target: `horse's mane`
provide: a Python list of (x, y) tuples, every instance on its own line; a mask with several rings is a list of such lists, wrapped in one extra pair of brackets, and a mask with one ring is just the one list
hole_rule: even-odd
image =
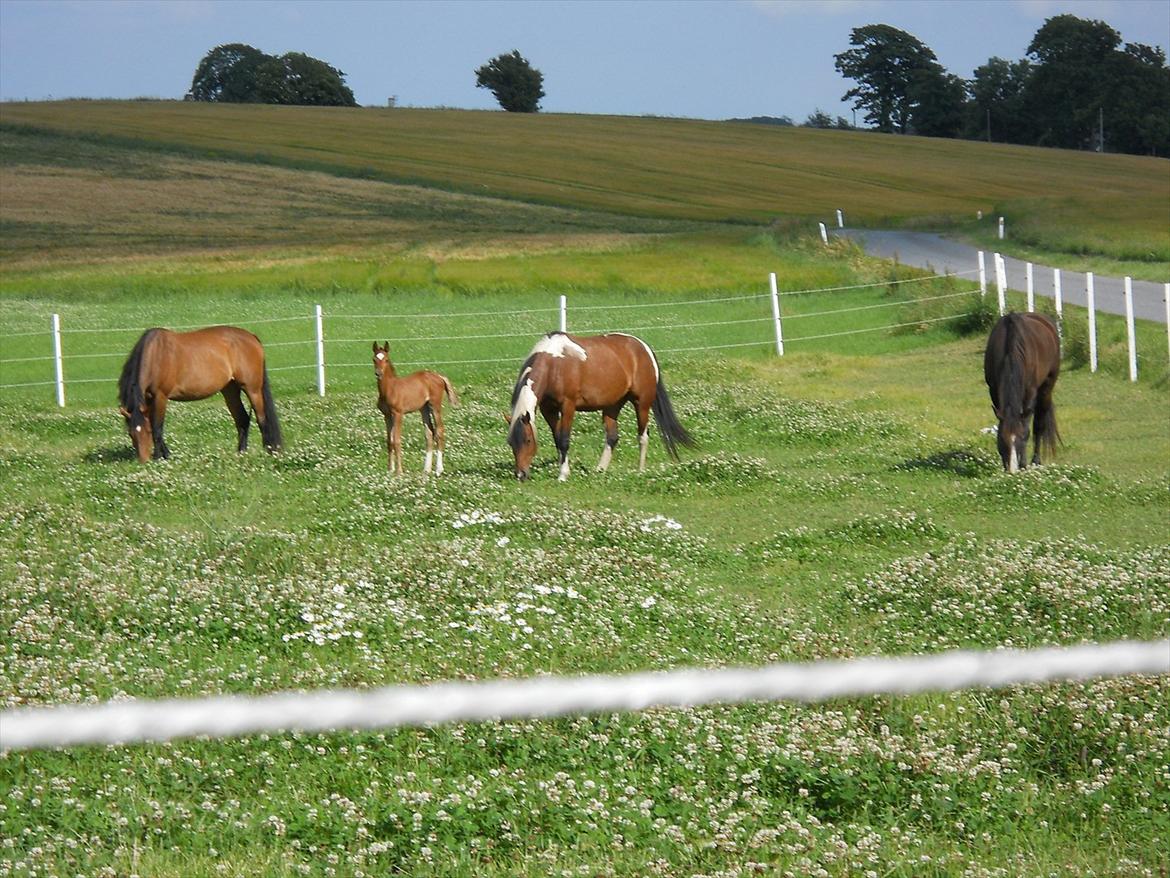
[(513, 412), (518, 401), (520, 391), (524, 384), (525, 379), (533, 365), (537, 355), (536, 353), (532, 353), (526, 359), (522, 365), (511, 396), (511, 407)]
[(145, 331), (136, 343), (123, 367), (119, 381), (119, 404), (134, 416), (141, 417), (140, 412), (145, 401), (139, 379), (139, 375), (143, 356), (146, 344), (159, 328), (153, 328)]
[(1003, 354), (999, 367), (1000, 404), (1004, 419), (1010, 425), (1014, 425), (1023, 420), (1023, 413), (1025, 389), (1024, 380), (1024, 366), (1028, 355), (1026, 345), (1025, 336), (1019, 325), (1020, 315), (1012, 313), (1004, 323), (1005, 331)]

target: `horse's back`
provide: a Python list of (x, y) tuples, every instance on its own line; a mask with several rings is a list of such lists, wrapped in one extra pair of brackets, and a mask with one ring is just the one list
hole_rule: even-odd
[(262, 345), (253, 333), (235, 326), (215, 326), (182, 332), (160, 329), (154, 337), (150, 359), (155, 370), (155, 382), (159, 391), (176, 400), (203, 398), (220, 391), (232, 380), (250, 389), (260, 390), (264, 382), (265, 359)]
[(586, 351), (587, 359), (580, 364), (581, 384), (579, 395), (585, 403), (584, 408), (594, 407), (598, 408), (613, 405), (630, 397), (652, 399), (657, 383), (657, 370), (655, 361), (648, 345), (634, 336), (621, 333), (610, 333), (605, 335), (585, 337), (569, 337)]

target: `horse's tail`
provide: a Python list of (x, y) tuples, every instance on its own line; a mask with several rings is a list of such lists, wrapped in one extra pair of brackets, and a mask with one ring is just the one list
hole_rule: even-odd
[(133, 414), (140, 411), (145, 402), (139, 377), (146, 344), (158, 329), (148, 329), (140, 336), (123, 367), (119, 381), (119, 402), (121, 407)]
[(446, 394), (453, 406), (459, 406), (459, 400), (455, 390), (449, 379), (442, 375), (439, 375), (443, 383)]
[(1051, 385), (1044, 394), (1037, 402), (1035, 425), (1035, 440), (1043, 449), (1045, 455), (1049, 460), (1055, 455), (1057, 446), (1062, 441), (1058, 427), (1055, 412), (1055, 405), (1052, 399)]
[(692, 449), (696, 443), (679, 421), (675, 413), (664, 383), (660, 375), (657, 384), (656, 393), (652, 408), (657, 426), (669, 453), (676, 461), (679, 456), (676, 448), (680, 444)]
[(272, 452), (279, 451), (283, 446), (283, 438), (275, 403), (272, 395), (270, 382), (267, 369), (265, 364), (263, 375), (262, 395), (265, 411), (265, 418), (261, 428), (262, 436), (266, 449)]

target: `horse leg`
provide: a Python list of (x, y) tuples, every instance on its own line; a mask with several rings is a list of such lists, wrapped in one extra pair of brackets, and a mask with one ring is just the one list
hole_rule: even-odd
[(426, 443), (426, 449), (424, 461), (424, 472), (429, 475), (432, 471), (434, 459), (435, 433), (434, 408), (429, 398), (423, 405), (420, 412), (423, 423)]
[(619, 407), (603, 410), (603, 421), (606, 435), (605, 446), (597, 468), (601, 472), (607, 471), (615, 447), (619, 440), (617, 418), (620, 411)]
[(638, 431), (639, 453), (639, 472), (644, 472), (649, 441), (648, 432), (648, 426), (651, 404), (638, 400), (636, 404), (636, 412)]
[(558, 480), (563, 481), (567, 480), (570, 470), (568, 458), (572, 423), (575, 413), (575, 407), (570, 403), (566, 403), (563, 407), (554, 434), (554, 440), (560, 456), (560, 471)]
[(1033, 420), (1033, 432), (1034, 452), (1031, 465), (1041, 465), (1041, 446), (1047, 444), (1054, 445), (1056, 433), (1052, 395), (1055, 379), (1045, 381), (1038, 391)]
[(442, 419), (442, 390), (433, 404), (434, 423), (432, 429), (436, 446), (436, 476), (441, 476), (444, 470), (443, 457), (445, 446), (445, 431)]
[(169, 448), (165, 443), (164, 432), (164, 424), (168, 398), (164, 395), (156, 394), (151, 398), (150, 407), (150, 420), (154, 444), (153, 459), (169, 459), (170, 455)]
[(226, 385), (221, 392), (237, 427), (238, 439), (238, 452), (243, 453), (247, 450), (248, 434), (250, 423), (250, 417), (242, 402), (240, 385), (234, 381)]
[(402, 427), (405, 412), (399, 411), (395, 411), (394, 422), (392, 433), (392, 440), (394, 461), (397, 473), (401, 476), (404, 472), (402, 454)]
[(392, 475), (394, 471), (394, 412), (387, 408), (386, 413), (386, 468)]

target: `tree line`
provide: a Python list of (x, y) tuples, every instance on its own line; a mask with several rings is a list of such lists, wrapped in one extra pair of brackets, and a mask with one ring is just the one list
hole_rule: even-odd
[(993, 56), (966, 81), (946, 71), (932, 50), (912, 35), (886, 24), (873, 24), (851, 30), (850, 49), (834, 56), (836, 70), (857, 84), (844, 95), (875, 129), (882, 132), (975, 139), (1040, 146), (1170, 156), (1170, 72), (1162, 48), (1123, 42), (1120, 34), (1106, 23), (1063, 14), (1048, 19), (1035, 34), (1024, 58), (1014, 62)]

